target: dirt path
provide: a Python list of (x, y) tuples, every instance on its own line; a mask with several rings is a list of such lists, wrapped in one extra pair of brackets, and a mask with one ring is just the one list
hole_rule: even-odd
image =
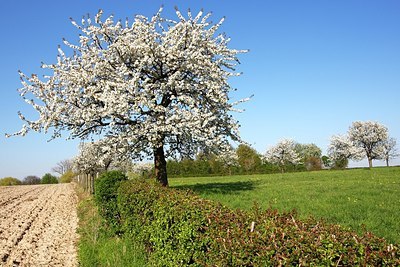
[(77, 198), (72, 184), (61, 184), (57, 185), (42, 185), (22, 186), (0, 187), (0, 266), (77, 266), (76, 251), (75, 247), (77, 239), (76, 229), (78, 221), (76, 212)]

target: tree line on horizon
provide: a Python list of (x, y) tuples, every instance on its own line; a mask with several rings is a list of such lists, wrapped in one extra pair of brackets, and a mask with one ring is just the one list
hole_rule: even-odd
[(67, 170), (59, 177), (58, 177), (49, 173), (47, 173), (41, 177), (41, 178), (35, 175), (29, 175), (25, 177), (22, 181), (20, 179), (12, 177), (5, 177), (0, 179), (0, 186), (5, 186), (26, 185), (51, 184), (64, 183), (70, 183), (75, 175), (72, 171), (73, 170)]
[[(290, 139), (284, 139), (268, 149), (263, 155), (247, 144), (240, 144), (236, 149), (232, 149), (224, 153), (217, 153), (208, 149), (198, 150), (179, 158), (168, 158), (167, 163), (167, 173), (169, 177), (212, 176), (274, 173), (283, 172), (311, 171), (325, 169), (344, 169), (348, 167), (349, 160), (361, 160), (367, 158), (371, 169), (373, 160), (384, 160), (388, 167), (390, 160), (399, 156), (395, 138), (389, 136), (387, 127), (377, 122), (366, 121), (366, 122), (357, 121), (352, 123), (346, 135), (333, 135), (326, 155), (322, 155), (322, 151), (316, 144), (302, 144)], [(12, 177), (6, 177), (0, 180), (0, 185), (39, 184), (45, 184), (71, 181), (76, 173), (95, 174), (110, 170), (121, 170), (133, 177), (154, 177), (154, 164), (147, 162), (133, 162), (125, 157), (120, 157), (101, 142), (82, 143), (79, 147), (79, 154), (75, 158), (60, 161), (52, 168), (53, 172), (60, 174), (60, 178), (47, 173), (42, 178), (32, 175), (28, 176), (22, 181)]]
[[(379, 123), (368, 121), (364, 122), (356, 121), (349, 128), (348, 135), (333, 135), (326, 155), (322, 155), (322, 150), (316, 144), (302, 144), (290, 139), (284, 139), (268, 149), (263, 155), (247, 144), (241, 144), (236, 148), (224, 153), (217, 153), (208, 149), (197, 150), (197, 152), (188, 153), (179, 158), (168, 158), (167, 163), (167, 173), (169, 177), (210, 176), (248, 174), (255, 174), (302, 171), (309, 171), (325, 169), (344, 169), (348, 167), (349, 160), (360, 160), (371, 157), (371, 168), (373, 159), (385, 160), (388, 167), (390, 160), (398, 156), (396, 145), (396, 140), (388, 135), (388, 128)], [(80, 145), (79, 155), (72, 160), (72, 165), (75, 166), (75, 171), (90, 174), (100, 173), (104, 171), (115, 169), (122, 170), (134, 176), (154, 177), (154, 164), (148, 163), (132, 162), (125, 158), (118, 157), (100, 142), (91, 142)]]

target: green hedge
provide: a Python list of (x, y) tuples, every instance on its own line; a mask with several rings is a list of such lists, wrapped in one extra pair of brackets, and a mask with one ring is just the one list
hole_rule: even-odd
[(207, 240), (201, 238), (205, 231), (207, 221), (204, 215), (207, 208), (212, 209), (212, 204), (188, 192), (181, 192), (171, 189), (162, 187), (155, 183), (147, 181), (131, 181), (123, 183), (119, 190), (118, 199), (118, 205), (120, 212), (123, 231), (127, 234), (144, 241), (146, 246), (151, 253), (149, 261), (156, 266), (186, 266), (192, 264), (207, 251)]
[(400, 265), (400, 256), (399, 247), (387, 244), (387, 242), (368, 233), (362, 236), (358, 236), (354, 233), (343, 229), (339, 226), (332, 225), (310, 219), (306, 221), (298, 221), (295, 213), (279, 213), (275, 210), (270, 209), (263, 211), (255, 206), (251, 212), (247, 212), (239, 210), (233, 211), (219, 204), (199, 198), (193, 192), (161, 187), (154, 182), (143, 181), (127, 181), (122, 183), (118, 191), (117, 206), (122, 232), (126, 235), (143, 241), (149, 253), (149, 264), (156, 266), (274, 266), (278, 265), (335, 266), (352, 266), (356, 265), (387, 266)]
[(123, 172), (117, 171), (110, 171), (102, 174), (99, 178), (95, 180), (95, 192), (94, 199), (99, 208), (99, 213), (106, 221), (111, 230), (118, 234), (120, 233), (120, 217), (117, 205), (117, 192), (121, 182), (127, 180), (127, 176)]

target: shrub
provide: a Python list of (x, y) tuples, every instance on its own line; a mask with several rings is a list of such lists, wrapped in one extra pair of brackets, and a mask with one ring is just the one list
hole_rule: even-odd
[(69, 170), (70, 171), (66, 171), (60, 178), (60, 183), (70, 183), (75, 176), (75, 173), (73, 171)]
[(321, 170), (322, 168), (322, 162), (321, 158), (312, 156), (306, 159), (304, 164), (305, 164), (307, 170), (310, 171), (314, 171)]
[(211, 205), (211, 202), (202, 199), (187, 191), (183, 193), (179, 191), (162, 187), (155, 182), (142, 181), (129, 181), (122, 184), (119, 190), (118, 197), (118, 206), (120, 213), (124, 233), (134, 238), (138, 238), (144, 242), (150, 252), (151, 251), (149, 258), (150, 263), (155, 266), (186, 266), (194, 263), (199, 254), (205, 253), (207, 241), (199, 239), (207, 223), (205, 215), (206, 208), (198, 208)]
[(118, 209), (117, 208), (117, 191), (119, 187), (121, 182), (127, 180), (127, 178), (125, 174), (119, 171), (110, 171), (102, 174), (95, 182), (95, 193), (94, 198), (96, 203), (99, 207), (99, 212), (101, 216), (105, 219), (108, 225), (115, 233), (119, 233), (120, 226), (119, 222), (120, 218)]
[(49, 173), (47, 173), (42, 177), (41, 182), (43, 184), (57, 184), (58, 182), (58, 181), (57, 177), (54, 176)]
[(19, 179), (11, 177), (7, 177), (0, 179), (0, 186), (8, 186), (21, 185), (22, 183)]
[(159, 266), (275, 266), (300, 265), (327, 266), (336, 265), (342, 266), (367, 265), (377, 266), (388, 265), (400, 265), (400, 256), (399, 247), (387, 244), (387, 242), (368, 233), (359, 236), (338, 226), (311, 219), (299, 221), (295, 212), (279, 213), (275, 210), (270, 209), (263, 211), (256, 206), (249, 212), (239, 210), (233, 211), (219, 204), (202, 199), (189, 191), (164, 188), (153, 182), (141, 181), (127, 181), (122, 184), (118, 191), (118, 209), (124, 234), (142, 240), (150, 253), (149, 260), (152, 265)]
[(333, 164), (332, 169), (344, 169), (348, 167), (349, 160), (346, 158), (342, 158), (334, 160)]

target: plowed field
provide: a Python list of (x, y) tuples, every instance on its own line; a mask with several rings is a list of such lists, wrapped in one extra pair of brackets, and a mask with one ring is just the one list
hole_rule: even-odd
[(77, 236), (76, 231), (78, 221), (76, 212), (77, 198), (72, 184), (59, 184), (57, 185), (30, 185), (22, 186), (0, 187), (0, 266), (77, 266), (76, 249)]

